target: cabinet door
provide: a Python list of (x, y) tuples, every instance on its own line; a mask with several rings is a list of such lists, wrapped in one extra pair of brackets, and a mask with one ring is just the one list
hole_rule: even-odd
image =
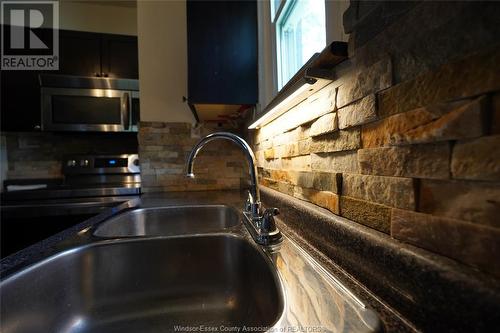
[(103, 34), (102, 37), (102, 71), (105, 76), (115, 78), (121, 78), (138, 79), (138, 48), (137, 37), (133, 36), (127, 36)]
[(201, 1), (187, 0), (188, 51), (188, 91), (190, 103), (241, 104), (255, 104), (257, 100), (257, 18), (255, 1)]
[(60, 70), (56, 73), (60, 74), (86, 76), (100, 76), (102, 71), (101, 68), (101, 43), (100, 34), (94, 33), (60, 30)]
[(2, 131), (38, 131), (40, 128), (41, 112), (40, 103), (40, 87), (38, 79), (39, 71), (1, 71), (0, 75), (1, 85), (1, 127)]

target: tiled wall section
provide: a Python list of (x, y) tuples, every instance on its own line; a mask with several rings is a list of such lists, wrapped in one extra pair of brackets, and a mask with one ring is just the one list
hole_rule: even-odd
[(351, 62), (343, 66), (339, 79), (256, 132), (254, 140), (262, 184), (282, 192), (325, 208), (336, 214), (378, 230), (395, 238), (455, 259), (500, 277), (500, 266), (491, 264), (500, 258), (500, 141), (500, 47), (490, 47), (394, 86), (391, 60), (389, 56), (367, 67), (354, 66)]
[(46, 178), (58, 178), (62, 177), (62, 161), (65, 155), (72, 154), (108, 154), (137, 153), (138, 149), (137, 138), (135, 134), (131, 133), (75, 133), (21, 132), (6, 132), (1, 134), (6, 138), (6, 151), (8, 163), (7, 179)]
[(139, 133), (139, 152), (141, 164), (142, 186), (144, 192), (183, 191), (217, 190), (228, 189), (238, 189), (245, 186), (248, 178), (248, 169), (246, 160), (242, 150), (233, 143), (225, 140), (218, 140), (210, 142), (201, 150), (196, 159), (194, 167), (195, 179), (186, 178), (186, 162), (188, 154), (201, 137), (217, 131), (229, 131), (238, 133), (235, 128), (221, 127), (214, 124), (202, 124), (194, 129), (189, 123), (141, 122)]

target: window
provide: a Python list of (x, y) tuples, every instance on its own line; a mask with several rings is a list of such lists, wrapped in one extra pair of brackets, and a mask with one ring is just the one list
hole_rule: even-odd
[(276, 33), (276, 43), (278, 90), (280, 90), (307, 61), (314, 53), (319, 52), (326, 46), (326, 39), (325, 10), (325, 0), (270, 0), (271, 14)]

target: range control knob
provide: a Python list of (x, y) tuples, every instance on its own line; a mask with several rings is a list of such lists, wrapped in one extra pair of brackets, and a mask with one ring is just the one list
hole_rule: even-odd
[(85, 159), (84, 160), (80, 160), (80, 166), (85, 167), (89, 166), (89, 160)]
[(76, 160), (68, 160), (67, 162), (67, 166), (71, 167), (75, 167), (76, 165)]
[(140, 162), (139, 164), (139, 159), (135, 159), (133, 162), (133, 163), (135, 166), (139, 166)]

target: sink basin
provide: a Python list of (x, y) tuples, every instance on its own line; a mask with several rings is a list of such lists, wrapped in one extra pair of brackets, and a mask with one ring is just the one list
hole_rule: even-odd
[[(81, 247), (58, 254), (3, 280), (0, 285), (0, 296), (2, 300), (0, 331), (4, 333), (25, 332), (171, 332), (176, 330), (176, 326), (247, 327), (267, 327), (273, 325), (281, 315), (284, 305), (279, 279), (268, 258), (251, 243), (240, 237), (227, 234), (169, 238), (165, 239), (137, 239), (105, 241)], [(137, 216), (185, 216), (179, 211), (167, 209), (159, 211), (143, 210)], [(208, 209), (207, 215), (218, 213), (225, 216), (227, 221), (233, 218), (230, 212), (222, 208)], [(199, 210), (195, 214), (201, 219), (203, 211)], [(210, 220), (205, 218), (197, 222), (201, 224)]]
[(139, 209), (122, 214), (103, 223), (96, 231), (94, 235), (102, 237), (152, 236), (163, 236), (196, 234), (221, 231), (240, 224), (239, 215), (235, 210), (227, 206), (221, 205), (209, 205), (207, 206), (187, 206), (156, 208), (149, 208)]

